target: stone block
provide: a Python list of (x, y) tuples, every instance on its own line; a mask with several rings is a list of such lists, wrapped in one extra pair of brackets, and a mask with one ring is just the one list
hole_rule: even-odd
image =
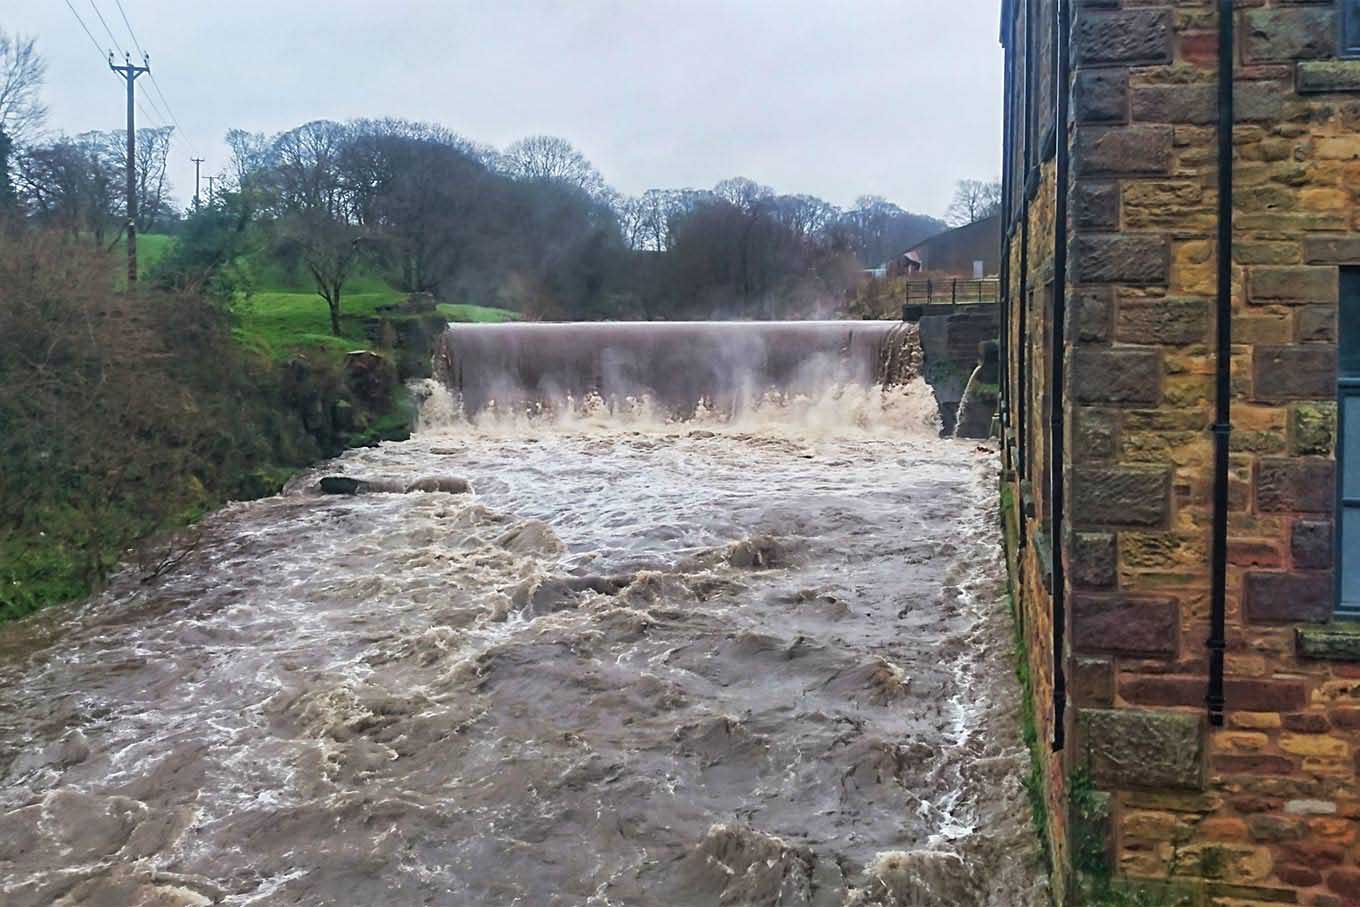
[(1335, 9), (1329, 7), (1283, 7), (1248, 10), (1244, 13), (1241, 32), (1242, 59), (1248, 63), (1291, 62), (1298, 60), (1326, 58), (1335, 55), (1337, 44), (1337, 23)]
[(1335, 308), (1328, 306), (1302, 306), (1295, 309), (1296, 331), (1296, 338), (1300, 343), (1317, 342), (1334, 342), (1337, 336), (1336, 332), (1338, 313)]
[(1301, 403), (1291, 406), (1292, 452), (1302, 456), (1311, 455), (1329, 457), (1334, 453), (1337, 424), (1337, 409), (1335, 403)]
[(1332, 520), (1299, 519), (1294, 521), (1291, 530), (1291, 547), (1292, 561), (1295, 568), (1309, 570), (1330, 570), (1333, 566), (1334, 534)]
[(1291, 96), (1293, 86), (1277, 81), (1237, 82), (1234, 93), (1234, 115), (1236, 122), (1277, 122), (1285, 117), (1285, 100)]
[(1071, 355), (1072, 391), (1077, 402), (1087, 404), (1100, 403), (1123, 404), (1156, 404), (1161, 398), (1162, 361), (1158, 351), (1148, 350), (1084, 348), (1075, 350)]
[(1097, 658), (1075, 658), (1070, 661), (1068, 677), (1068, 690), (1073, 702), (1080, 707), (1108, 707), (1113, 704), (1114, 690), (1114, 673), (1112, 660)]
[(1137, 285), (1166, 284), (1169, 278), (1170, 264), (1170, 244), (1164, 236), (1148, 234), (1090, 234), (1077, 237), (1072, 244), (1074, 281), (1081, 283), (1119, 283)]
[[(1240, 711), (1251, 712), (1288, 712), (1301, 710), (1307, 706), (1307, 687), (1300, 681), (1239, 678), (1227, 677), (1225, 681), (1225, 696), (1230, 714)], [(1124, 700), (1139, 705), (1174, 707), (1196, 707), (1204, 705), (1208, 682), (1203, 674), (1191, 676), (1147, 675), (1127, 675), (1119, 682), (1119, 694)]]
[(1118, 433), (1115, 419), (1111, 413), (1087, 407), (1078, 407), (1074, 415), (1073, 436), (1073, 462), (1078, 464), (1112, 460), (1116, 453)]
[(1075, 587), (1102, 588), (1113, 586), (1117, 577), (1117, 556), (1115, 535), (1111, 533), (1091, 532), (1075, 532), (1070, 539), (1068, 558), (1069, 562), (1068, 575)]
[(1210, 318), (1209, 304), (1207, 300), (1190, 300), (1162, 299), (1158, 300), (1126, 300), (1119, 305), (1114, 338), (1119, 342), (1181, 345), (1206, 341)]
[(1298, 92), (1302, 94), (1352, 92), (1360, 92), (1360, 60), (1328, 60), (1302, 62), (1297, 65), (1296, 82)]
[(1301, 657), (1337, 661), (1360, 662), (1360, 628), (1350, 627), (1330, 627), (1328, 628), (1301, 628), (1296, 631), (1297, 652)]
[(1096, 176), (1149, 175), (1169, 173), (1173, 159), (1172, 145), (1173, 133), (1172, 127), (1167, 125), (1139, 125), (1116, 127), (1079, 126), (1073, 155), (1075, 172), (1081, 177)]
[(1074, 593), (1070, 599), (1073, 651), (1084, 654), (1109, 654), (1133, 656), (1168, 657), (1177, 653), (1178, 643), (1179, 609), (1174, 599), (1162, 597)]
[(1078, 15), (1072, 38), (1074, 56), (1079, 65), (1129, 63), (1155, 63), (1172, 61), (1173, 19), (1169, 10), (1094, 11), (1084, 8)]
[(1280, 304), (1336, 303), (1339, 298), (1338, 271), (1332, 267), (1302, 265), (1298, 266), (1263, 266), (1250, 268), (1249, 297), (1253, 303)]
[(1132, 90), (1130, 106), (1132, 118), (1135, 122), (1204, 125), (1215, 123), (1217, 119), (1216, 85), (1211, 84), (1180, 84), (1174, 85), (1151, 85), (1137, 86)]
[(1302, 244), (1304, 260), (1311, 264), (1327, 265), (1360, 264), (1360, 235), (1350, 235), (1346, 236), (1318, 237), (1305, 237)]
[(1118, 183), (1086, 180), (1077, 183), (1071, 195), (1071, 207), (1074, 224), (1081, 229), (1103, 231), (1114, 231), (1118, 229), (1120, 216), (1120, 191)]
[(1128, 69), (1089, 69), (1078, 73), (1074, 81), (1072, 100), (1074, 115), (1077, 123), (1124, 123), (1129, 117), (1129, 88)]
[(1334, 396), (1336, 384), (1336, 352), (1334, 347), (1314, 346), (1262, 346), (1254, 347), (1252, 359), (1254, 399), (1263, 402), (1281, 402), (1293, 400), (1315, 400), (1328, 399)]
[(1123, 789), (1128, 787), (1199, 789), (1203, 786), (1203, 730), (1200, 716), (1138, 709), (1082, 709), (1078, 714), (1078, 726), (1081, 736), (1081, 751), (1090, 766), (1092, 779), (1099, 787)]
[(1244, 578), (1244, 611), (1248, 620), (1260, 623), (1316, 622), (1326, 620), (1331, 614), (1333, 606), (1333, 586), (1331, 573), (1299, 573), (1249, 572)]
[(1077, 467), (1072, 473), (1071, 511), (1075, 528), (1102, 527), (1146, 527), (1165, 525), (1169, 518), (1170, 508), (1171, 474), (1169, 469), (1129, 467)]
[(1335, 463), (1329, 459), (1315, 458), (1274, 458), (1262, 457), (1257, 461), (1255, 478), (1256, 504), (1257, 510), (1262, 513), (1331, 513), (1335, 506)]

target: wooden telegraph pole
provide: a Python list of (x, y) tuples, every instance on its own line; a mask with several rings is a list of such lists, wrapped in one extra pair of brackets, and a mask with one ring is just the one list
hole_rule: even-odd
[(195, 193), (193, 199), (194, 209), (197, 211), (200, 206), (200, 165), (206, 159), (198, 158), (191, 159), (195, 164)]
[(114, 55), (110, 51), (109, 60), (110, 69), (125, 78), (127, 94), (127, 226), (128, 281), (130, 290), (137, 282), (136, 232), (137, 205), (136, 192), (136, 156), (135, 107), (135, 81), (138, 76), (150, 72), (149, 57), (144, 55), (144, 65), (140, 66), (131, 63), (130, 54), (125, 56), (125, 65), (119, 66), (115, 65)]

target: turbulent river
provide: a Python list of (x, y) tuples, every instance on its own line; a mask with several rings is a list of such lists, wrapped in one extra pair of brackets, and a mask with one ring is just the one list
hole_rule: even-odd
[[(411, 441), (352, 452), (294, 481), (283, 496), (229, 506), (202, 523), (200, 545), (174, 570), (148, 584), (124, 574), (101, 597), (0, 630), (0, 903), (7, 905), (722, 905), (1032, 905), (1043, 899), (1021, 778), (1023, 767), (995, 507), (994, 453), (938, 437), (925, 387), (829, 387), (819, 394), (676, 422), (639, 407), (582, 407), (568, 416), (459, 418), (447, 391), (429, 382), (423, 427)], [(316, 480), (332, 474), (382, 480), (381, 488), (444, 487), (449, 476), (468, 480), (472, 490), (320, 496)]]

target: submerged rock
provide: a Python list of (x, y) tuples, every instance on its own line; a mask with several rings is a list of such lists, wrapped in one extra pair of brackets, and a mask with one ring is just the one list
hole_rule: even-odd
[(421, 477), (409, 482), (384, 479), (362, 479), (344, 476), (326, 476), (319, 480), (317, 487), (321, 494), (347, 496), (380, 493), (398, 494), (422, 492), (435, 493), (464, 494), (471, 491), (470, 483), (464, 478), (447, 476), (435, 476)]

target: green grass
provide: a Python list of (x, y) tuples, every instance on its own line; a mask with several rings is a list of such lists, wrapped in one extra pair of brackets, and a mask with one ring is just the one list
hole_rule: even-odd
[(361, 319), (376, 314), (379, 307), (401, 302), (405, 294), (390, 289), (383, 291), (343, 295), (341, 302), (341, 337), (331, 335), (328, 308), (323, 299), (314, 292), (258, 292), (236, 304), (235, 309), (238, 318), (237, 337), (243, 344), (274, 359), (285, 359), (298, 352), (310, 351), (336, 355), (372, 345), (361, 326)]
[(505, 309), (468, 304), (454, 304), (445, 303), (437, 305), (437, 311), (453, 322), (502, 323), (521, 320), (522, 316), (518, 313)]

